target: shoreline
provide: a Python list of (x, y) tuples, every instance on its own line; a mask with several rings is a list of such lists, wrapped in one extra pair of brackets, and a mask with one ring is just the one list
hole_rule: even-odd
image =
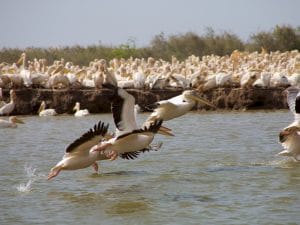
[[(15, 108), (11, 115), (37, 115), (37, 112), (42, 101), (46, 102), (47, 108), (54, 108), (58, 114), (64, 114), (62, 113), (72, 114), (74, 113), (73, 108), (76, 102), (80, 102), (82, 110), (86, 108), (92, 113), (110, 113), (110, 101), (109, 99), (112, 94), (112, 91), (108, 89), (76, 89), (58, 90), (46, 89), (25, 88), (16, 90)], [(286, 98), (285, 94), (283, 92), (286, 88), (251, 88), (247, 89), (243, 88), (218, 88), (201, 93), (203, 94), (201, 95), (217, 107), (215, 110), (205, 105), (199, 105), (194, 109), (207, 111), (248, 110), (265, 110), (288, 109)], [(176, 96), (182, 93), (183, 89), (148, 90), (134, 89), (127, 89), (127, 91), (135, 97), (136, 103), (142, 107), (154, 103), (154, 102), (166, 99)], [(3, 89), (3, 98), (7, 103), (9, 100), (9, 89)]]

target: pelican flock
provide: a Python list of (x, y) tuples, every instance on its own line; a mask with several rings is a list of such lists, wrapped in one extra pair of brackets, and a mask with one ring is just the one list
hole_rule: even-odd
[[(72, 170), (85, 168), (91, 166), (98, 172), (98, 160), (114, 160), (118, 158), (131, 159), (138, 157), (141, 153), (155, 149), (152, 144), (157, 133), (166, 135), (174, 136), (171, 129), (163, 126), (164, 122), (184, 115), (200, 104), (214, 108), (216, 107), (203, 97), (206, 91), (222, 88), (259, 89), (280, 87), (286, 88), (288, 105), (295, 118), (293, 122), (279, 132), (279, 140), (284, 148), (278, 155), (291, 157), (300, 162), (300, 54), (298, 50), (283, 52), (244, 52), (234, 51), (231, 55), (221, 56), (214, 55), (199, 57), (193, 55), (182, 61), (173, 56), (171, 61), (157, 60), (151, 57), (144, 59), (133, 58), (121, 59), (115, 58), (109, 61), (102, 59), (95, 59), (85, 66), (76, 65), (63, 59), (55, 60), (52, 65), (44, 59), (27, 60), (26, 52), (22, 54), (19, 61), (12, 64), (0, 63), (0, 116), (9, 116), (16, 112), (17, 89), (33, 88), (59, 90), (89, 89), (97, 92), (104, 88), (108, 88), (112, 94), (111, 107), (115, 129), (113, 133), (108, 132), (109, 125), (101, 121), (87, 132), (67, 146), (63, 159), (52, 168), (47, 179), (57, 176), (61, 170)], [(182, 94), (169, 99), (159, 101), (143, 107), (153, 112), (140, 127), (136, 122), (135, 105), (135, 99), (126, 89), (138, 89), (142, 91), (163, 90), (181, 90)], [(8, 121), (0, 119), (0, 127), (16, 127), (21, 120), (15, 117), (9, 117)], [(38, 115), (43, 116), (58, 115), (54, 109), (46, 109), (46, 102), (42, 100)], [(76, 98), (74, 108), (76, 117), (89, 115), (89, 109), (80, 109), (80, 100)], [(3, 99), (2, 90), (10, 93), (9, 101)]]

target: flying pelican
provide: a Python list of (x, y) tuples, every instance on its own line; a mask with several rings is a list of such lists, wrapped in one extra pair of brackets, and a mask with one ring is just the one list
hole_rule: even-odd
[[(197, 102), (203, 103), (210, 106), (214, 108), (216, 108), (216, 107), (207, 101), (200, 97), (197, 91), (193, 90), (187, 90), (182, 93), (182, 94), (169, 99), (160, 101), (148, 106), (145, 107), (148, 109), (153, 110), (153, 112), (148, 118), (145, 123), (146, 126), (150, 121), (150, 123), (156, 120), (160, 120), (167, 121), (181, 116), (185, 114), (189, 111), (195, 106)], [(170, 133), (171, 130), (165, 127), (161, 127), (160, 132), (161, 132), (165, 131)]]
[[(104, 142), (113, 138), (113, 137), (108, 131), (109, 126), (100, 121), (98, 124), (94, 125), (94, 127), (85, 133), (79, 138), (74, 141), (66, 147), (65, 153), (62, 160), (60, 161), (51, 169), (47, 179), (49, 180), (55, 177), (59, 174), (61, 170), (74, 170), (86, 168), (92, 166), (97, 173), (99, 167), (97, 161), (111, 159), (111, 153), (108, 152), (104, 154), (101, 152), (93, 150), (97, 144)], [(132, 159), (137, 158), (140, 152), (132, 152), (129, 154), (125, 153), (119, 155), (124, 159)], [(141, 152), (153, 150), (157, 150), (161, 146), (150, 146), (142, 150)]]
[(40, 117), (41, 116), (55, 116), (57, 115), (57, 111), (56, 113), (55, 109), (46, 109), (46, 105), (45, 101), (42, 101), (38, 111)]
[(0, 115), (7, 115), (11, 114), (15, 107), (14, 98), (15, 100), (16, 94), (15, 96), (15, 91), (11, 89), (10, 92), (10, 101), (11, 102), (7, 103), (0, 108)]
[(0, 119), (0, 128), (15, 128), (17, 127), (17, 123), (24, 124), (24, 122), (20, 119), (15, 116), (10, 116), (8, 121), (6, 120)]
[(95, 145), (104, 140), (108, 129), (108, 125), (106, 125), (101, 121), (87, 132), (66, 147), (65, 153), (62, 160), (57, 163), (50, 171), (48, 176), (48, 180), (49, 180), (58, 175), (61, 170), (73, 170), (82, 169), (93, 165), (94, 170), (98, 172), (98, 165), (95, 161), (101, 160), (108, 159), (105, 154), (101, 154), (100, 152), (91, 151), (91, 148)]
[(285, 156), (290, 156), (294, 158), (295, 160), (300, 161), (300, 88), (291, 87), (287, 89), (286, 90), (287, 96), (287, 100), (289, 107), (290, 111), (294, 114), (294, 121), (288, 126), (282, 130), (279, 134), (279, 140), (283, 146), (284, 150), (278, 153), (278, 155)]
[(116, 128), (116, 133), (115, 137), (96, 145), (92, 148), (92, 151), (102, 151), (112, 160), (116, 159), (118, 155), (122, 154), (126, 158), (135, 158), (139, 153), (144, 151), (149, 150), (149, 145), (153, 140), (155, 135), (158, 131), (162, 124), (162, 120), (156, 120), (148, 125), (141, 128), (137, 126), (134, 109), (135, 103), (134, 97), (122, 88), (113, 87), (113, 92), (112, 109), (113, 117)]
[(77, 101), (73, 109), (74, 110), (76, 111), (74, 115), (74, 116), (79, 117), (86, 116), (90, 114), (88, 110), (89, 109), (86, 109), (80, 110), (80, 103), (78, 102)]

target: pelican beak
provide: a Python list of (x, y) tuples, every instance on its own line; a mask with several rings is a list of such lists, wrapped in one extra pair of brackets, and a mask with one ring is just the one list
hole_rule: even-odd
[(170, 131), (172, 130), (166, 127), (162, 126), (161, 126), (158, 131), (159, 134), (169, 136), (176, 136)]
[(205, 104), (215, 109), (216, 109), (216, 106), (215, 106), (209, 102), (205, 99), (201, 97), (196, 93), (193, 93), (190, 97), (194, 100), (201, 103)]
[(19, 118), (15, 118), (15, 122), (17, 123), (24, 124), (24, 121)]

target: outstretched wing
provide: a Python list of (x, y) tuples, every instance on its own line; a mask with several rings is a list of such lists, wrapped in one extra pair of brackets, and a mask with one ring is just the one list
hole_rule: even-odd
[(300, 121), (300, 89), (295, 87), (291, 87), (287, 89), (286, 88), (287, 96), (287, 102), (290, 110), (294, 115), (296, 121)]
[(66, 153), (68, 153), (76, 151), (83, 151), (90, 150), (91, 147), (99, 143), (103, 137), (104, 137), (108, 130), (109, 124), (106, 125), (102, 122), (100, 120), (98, 124), (97, 124), (92, 128), (81, 136), (81, 137), (77, 139), (66, 147)]

